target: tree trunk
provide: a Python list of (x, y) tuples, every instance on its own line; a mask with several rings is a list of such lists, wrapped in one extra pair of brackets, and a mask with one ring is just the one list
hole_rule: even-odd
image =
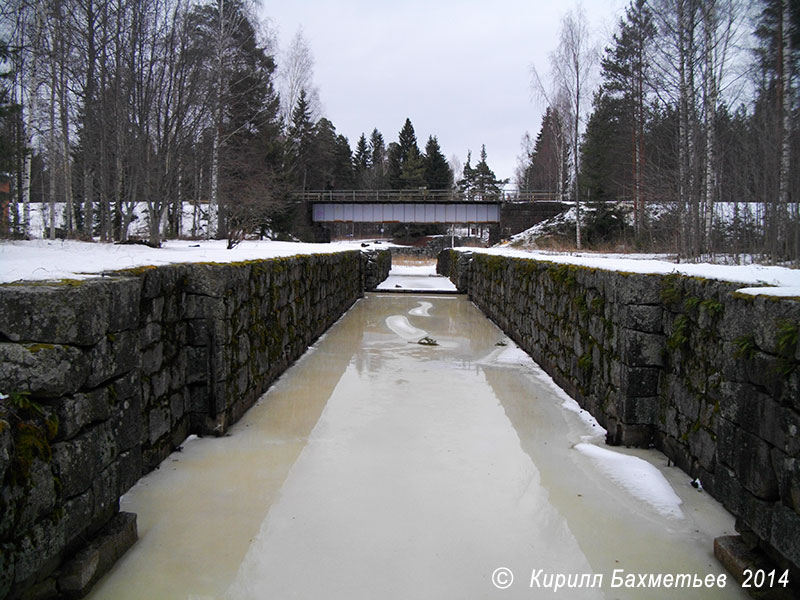
[(83, 217), (83, 227), (84, 235), (91, 241), (93, 238), (94, 231), (93, 227), (94, 221), (94, 175), (91, 167), (84, 166), (84, 182), (83, 186), (84, 190)]
[[(780, 24), (779, 69), (779, 82), (778, 86), (781, 104), (780, 108), (781, 120), (781, 154), (779, 174), (779, 180), (777, 221), (778, 225), (776, 238), (788, 238), (788, 231), (784, 231), (784, 224), (788, 224), (789, 206), (789, 189), (791, 146), (791, 74), (790, 21), (789, 0), (783, 0)], [(795, 256), (800, 255), (797, 248), (795, 248)], [(776, 239), (776, 255), (779, 252)], [(774, 255), (773, 260), (778, 259), (780, 256)]]
[(705, 170), (703, 204), (703, 251), (712, 253), (713, 218), (714, 198), (717, 182), (716, 159), (716, 135), (717, 83), (716, 85), (717, 71), (714, 58), (714, 49), (716, 45), (716, 23), (715, 4), (714, 0), (706, 0), (703, 10), (705, 47), (704, 51), (705, 73), (704, 81), (705, 95), (704, 104), (705, 148)]
[(217, 63), (214, 123), (214, 134), (212, 142), (212, 161), (211, 168), (207, 238), (212, 239), (216, 238), (219, 230), (219, 207), (218, 203), (220, 150), (223, 113), (223, 79), (224, 57), (224, 0), (218, 0), (217, 7), (218, 26), (216, 56)]
[(25, 157), (22, 181), (22, 198), (23, 206), (22, 235), (27, 238), (30, 234), (30, 210), (32, 178), (32, 166), (34, 117), (38, 108), (38, 90), (40, 85), (38, 67), (39, 56), (35, 55), (40, 51), (41, 38), (43, 25), (41, 12), (42, 7), (36, 2), (34, 6), (33, 32), (29, 37), (32, 55), (29, 59), (31, 63), (30, 72), (28, 79), (28, 110), (25, 116), (24, 135), (24, 149)]
[(50, 220), (49, 227), (49, 237), (51, 240), (55, 239), (56, 185), (56, 176), (57, 172), (56, 165), (56, 158), (57, 154), (56, 145), (56, 63), (55, 61), (56, 53), (51, 46), (51, 63), (49, 121), (48, 163), (49, 171), (49, 216)]
[(72, 176), (70, 138), (67, 97), (66, 66), (63, 61), (66, 61), (66, 51), (62, 49), (62, 60), (60, 76), (59, 99), (60, 116), (62, 132), (62, 166), (64, 186), (65, 206), (65, 220), (66, 232), (70, 237), (74, 232), (75, 222), (74, 201), (72, 187)]

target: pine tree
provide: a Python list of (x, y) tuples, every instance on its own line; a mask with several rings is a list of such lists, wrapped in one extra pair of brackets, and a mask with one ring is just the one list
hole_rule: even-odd
[(605, 109), (608, 118), (609, 102), (617, 102), (616, 112), (619, 119), (619, 129), (616, 142), (629, 148), (627, 162), (631, 175), (623, 180), (630, 181), (629, 188), (634, 208), (634, 222), (636, 233), (641, 234), (646, 221), (644, 198), (646, 194), (644, 188), (644, 166), (645, 150), (644, 146), (646, 115), (647, 90), (651, 76), (648, 58), (656, 33), (652, 14), (645, 0), (633, 0), (626, 10), (625, 18), (621, 19), (611, 47), (606, 48), (605, 55), (601, 62), (603, 82), (603, 88), (608, 96), (599, 98), (608, 102), (598, 107)]
[(430, 190), (450, 190), (453, 186), (453, 173), (445, 157), (442, 153), (436, 136), (430, 136), (426, 144), (424, 160), (424, 177), (425, 183)]

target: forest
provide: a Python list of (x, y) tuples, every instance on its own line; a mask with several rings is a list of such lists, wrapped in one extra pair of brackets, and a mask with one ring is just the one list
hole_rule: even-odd
[[(796, 0), (759, 0), (753, 3), (735, 0), (631, 0), (608, 45), (600, 52), (593, 43), (581, 11), (569, 12), (562, 21), (558, 47), (550, 54), (551, 72), (533, 74), (533, 87), (548, 105), (536, 140), (525, 136), (516, 179), (520, 189), (553, 189), (574, 201), (579, 216), (571, 231), (574, 246), (602, 244), (625, 236), (637, 249), (673, 252), (689, 260), (719, 254), (755, 256), (770, 262), (800, 262), (800, 169), (796, 168), (800, 142), (797, 77), (800, 64), (800, 3)], [(599, 71), (599, 85), (592, 85), (594, 70)]]
[[(326, 189), (448, 189), (474, 200), (499, 193), (507, 183), (494, 176), (484, 146), (477, 161), (447, 160), (435, 134), (420, 148), (411, 120), (399, 114), (397, 141), (387, 141), (378, 129), (367, 127), (353, 147), (323, 113), (312, 79), (313, 58), (301, 32), (283, 52), (255, 5), (246, 0), (8, 0), (0, 11), (0, 238), (29, 238), (31, 206), (64, 206), (61, 217), (48, 222), (48, 236), (125, 242), (136, 207), (145, 204), (149, 243), (155, 245), (174, 236), (241, 238), (254, 232), (288, 233), (296, 216), (295, 192)], [(574, 248), (619, 248), (676, 253), (687, 260), (722, 254), (800, 265), (800, 170), (794, 168), (800, 148), (798, 69), (800, 62), (800, 0), (632, 0), (601, 49), (579, 7), (564, 14), (549, 73), (532, 72), (531, 89), (546, 107), (538, 136), (525, 136), (514, 183), (518, 192), (548, 192), (572, 203), (576, 215), (565, 237)]]

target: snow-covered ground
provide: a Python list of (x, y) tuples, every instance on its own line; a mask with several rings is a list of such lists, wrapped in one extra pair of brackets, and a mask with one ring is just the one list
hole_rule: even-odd
[(580, 252), (564, 253), (520, 250), (507, 247), (498, 247), (489, 249), (459, 248), (457, 250), (533, 259), (563, 264), (571, 264), (606, 270), (648, 274), (664, 274), (677, 273), (690, 276), (734, 282), (743, 284), (741, 292), (755, 294), (775, 295), (787, 297), (800, 297), (800, 270), (755, 264), (740, 266), (732, 266), (707, 263), (676, 263), (665, 260), (663, 256), (641, 255), (585, 253)]
[(245, 241), (230, 250), (226, 249), (226, 240), (199, 241), (171, 240), (166, 242), (158, 249), (142, 245), (121, 245), (55, 240), (34, 240), (30, 241), (0, 241), (0, 283), (35, 280), (84, 279), (104, 272), (150, 265), (154, 266), (177, 263), (208, 262), (225, 263), (303, 254), (331, 253), (347, 250), (361, 249), (361, 244), (357, 242), (318, 244), (266, 241)]
[[(328, 253), (362, 248), (362, 241), (321, 244), (247, 240), (230, 250), (226, 249), (226, 241), (200, 241), (172, 240), (165, 242), (162, 248), (156, 249), (141, 245), (120, 245), (63, 240), (0, 241), (0, 283), (31, 280), (80, 279), (111, 271), (142, 266), (192, 262), (232, 262), (301, 254)], [(464, 247), (457, 250), (511, 256), (625, 272), (666, 274), (675, 273), (741, 283), (743, 293), (800, 297), (800, 270), (762, 265), (731, 266), (702, 263), (675, 264), (658, 255), (635, 255), (525, 251), (508, 247), (481, 249)], [(390, 276), (378, 289), (386, 290), (456, 291), (447, 278), (436, 276), (434, 265), (416, 266), (395, 265)]]
[(407, 266), (403, 265), (394, 265), (391, 270), (388, 278), (377, 287), (379, 291), (401, 290), (406, 291), (435, 291), (456, 292), (456, 288), (449, 279), (436, 274), (436, 265)]
[[(763, 204), (755, 202), (716, 202), (713, 207), (714, 221), (717, 226), (730, 227), (736, 222), (755, 227), (763, 220)], [(564, 212), (541, 222), (524, 231), (512, 236), (511, 243), (531, 245), (535, 243), (537, 238), (548, 235), (563, 229), (567, 225), (574, 227), (576, 219), (576, 210), (573, 202), (568, 201), (563, 204), (570, 207)], [(647, 209), (649, 221), (654, 222), (675, 212), (675, 205), (668, 203), (654, 203), (648, 203)], [(629, 225), (633, 225), (633, 214), (632, 204), (628, 202), (619, 202), (611, 204), (623, 213)], [(588, 215), (596, 211), (596, 207), (590, 203), (581, 205), (584, 222)]]
[[(181, 228), (180, 235), (185, 236), (195, 235), (204, 236), (206, 232), (207, 218), (207, 205), (201, 205), (197, 207), (190, 203), (183, 203), (182, 208)], [(48, 238), (51, 221), (49, 203), (30, 203), (30, 219), (29, 230), (31, 238)], [(133, 218), (128, 228), (128, 235), (132, 238), (145, 238), (149, 237), (147, 203), (139, 202), (133, 205)], [(55, 202), (55, 227), (60, 228), (64, 226), (65, 220), (66, 204), (62, 202)], [(20, 205), (19, 209), (21, 218), (22, 206)]]

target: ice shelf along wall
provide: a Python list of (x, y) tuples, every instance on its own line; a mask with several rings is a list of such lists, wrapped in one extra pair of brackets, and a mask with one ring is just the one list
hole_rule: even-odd
[(608, 443), (657, 447), (715, 497), (737, 518), (737, 528), (747, 544), (758, 545), (776, 560), (796, 569), (800, 566), (800, 310), (798, 299), (746, 295), (736, 292), (742, 284), (678, 275), (633, 274), (531, 259), (444, 250), (439, 256), (437, 271), (446, 276), (547, 371), (569, 393), (608, 430)]
[(374, 289), (387, 275), (392, 260), (388, 251), (353, 251), (224, 264), (188, 264), (134, 269), (88, 280), (0, 285), (0, 391), (6, 395), (0, 408), (0, 598), (33, 597), (80, 597), (136, 538), (135, 516), (119, 512), (119, 497), (192, 433), (221, 435), (305, 349), (344, 313), (368, 289)]

